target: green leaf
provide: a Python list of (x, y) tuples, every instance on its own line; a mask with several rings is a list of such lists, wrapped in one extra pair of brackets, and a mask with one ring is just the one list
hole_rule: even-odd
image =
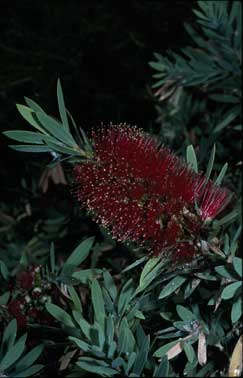
[(184, 291), (184, 299), (187, 299), (191, 294), (192, 296), (192, 294), (196, 288), (197, 288), (201, 281), (199, 278), (194, 278), (190, 280), (187, 284)]
[(232, 283), (225, 287), (223, 290), (222, 295), (221, 293), (221, 298), (227, 300), (232, 298), (238, 289), (242, 286), (242, 282), (238, 281), (233, 283)]
[(134, 373), (139, 377), (141, 376), (143, 370), (148, 358), (149, 349), (150, 345), (150, 338), (151, 337), (148, 336), (144, 337), (142, 344), (139, 349), (132, 371)]
[(104, 301), (101, 288), (97, 280), (95, 279), (94, 279), (91, 286), (91, 295), (94, 312), (95, 319), (98, 323), (102, 325), (103, 329), (104, 327), (105, 309), (104, 305)]
[(118, 303), (118, 314), (121, 315), (123, 314), (128, 304), (132, 297), (132, 295), (134, 291), (132, 284), (132, 279), (129, 279), (122, 288), (120, 292)]
[(34, 101), (28, 98), (29, 97), (24, 97), (26, 102), (29, 107), (30, 108), (35, 112), (41, 112), (45, 113), (43, 109)]
[(133, 263), (131, 264), (122, 271), (121, 273), (124, 273), (132, 269), (133, 269), (148, 259), (148, 257), (146, 256), (143, 257), (137, 260)]
[(189, 310), (185, 307), (181, 305), (177, 305), (176, 308), (176, 310), (180, 318), (184, 321), (189, 321), (195, 319), (195, 315)]
[(86, 284), (89, 282), (87, 281), (91, 281), (98, 276), (102, 274), (102, 270), (101, 269), (97, 269), (93, 268), (95, 269), (89, 269), (81, 270), (72, 274), (72, 277), (77, 280), (81, 283)]
[(0, 261), (0, 272), (4, 279), (7, 280), (8, 280), (9, 274), (8, 268), (7, 267), (5, 263), (1, 260)]
[(231, 122), (239, 115), (235, 113), (231, 113), (227, 115), (224, 120), (217, 125), (214, 129), (213, 132), (215, 133), (220, 131), (231, 123)]
[(85, 352), (89, 352), (91, 347), (90, 346), (90, 345), (83, 341), (75, 337), (71, 336), (69, 336), (68, 339), (74, 342), (81, 350)]
[(0, 306), (2, 305), (6, 305), (10, 297), (10, 292), (5, 292), (4, 294), (0, 295)]
[(64, 274), (68, 266), (70, 266), (74, 268), (78, 266), (87, 258), (89, 254), (95, 239), (94, 237), (91, 237), (81, 242), (74, 250), (68, 258), (65, 263), (62, 270), (62, 274)]
[(26, 339), (27, 338), (27, 334), (25, 334), (19, 338), (15, 345), (14, 345), (9, 349), (8, 350), (5, 356), (3, 357), (1, 362), (0, 363), (0, 371), (3, 371), (7, 369), (15, 363), (22, 354), (24, 352)]
[(115, 301), (117, 296), (117, 290), (113, 279), (109, 272), (107, 270), (103, 272), (104, 283), (105, 287), (109, 293), (113, 301)]
[(25, 369), (29, 367), (38, 359), (42, 352), (44, 347), (44, 345), (38, 345), (34, 348), (23, 357), (15, 366), (15, 370), (17, 371), (23, 369)]
[(240, 318), (242, 314), (242, 298), (239, 297), (233, 304), (232, 306), (231, 313), (231, 320), (233, 324), (237, 322)]
[(107, 356), (109, 359), (113, 359), (113, 357), (117, 347), (117, 343), (115, 341), (111, 341), (113, 342), (109, 345), (108, 353), (107, 351)]
[(114, 324), (113, 317), (110, 313), (109, 315), (106, 319), (106, 332), (107, 342), (109, 346), (113, 340), (115, 332), (115, 328)]
[(195, 357), (195, 353), (193, 348), (192, 345), (186, 342), (185, 342), (181, 345), (183, 345), (183, 348), (189, 362), (192, 363)]
[(35, 375), (38, 372), (45, 367), (41, 364), (35, 364), (37, 365), (33, 365), (33, 366), (22, 371), (17, 373), (14, 373), (14, 376), (11, 377), (18, 378), (23, 378)]
[(225, 163), (220, 172), (216, 180), (215, 181), (215, 185), (218, 185), (218, 187), (221, 183), (226, 173), (228, 167), (228, 163)]
[(76, 291), (73, 286), (70, 286), (68, 289), (68, 291), (71, 297), (72, 301), (74, 305), (74, 310), (76, 310), (78, 312), (82, 313), (82, 307), (79, 296), (78, 295)]
[(156, 277), (157, 276), (160, 269), (165, 263), (160, 257), (155, 257), (157, 258), (151, 258), (145, 265), (141, 274), (139, 285), (139, 286), (136, 291), (135, 294), (136, 295), (140, 292), (146, 289), (150, 284)]
[(118, 341), (118, 349), (120, 353), (130, 353), (133, 351), (135, 343), (135, 339), (130, 329), (126, 318), (124, 317), (120, 323)]
[(110, 376), (117, 375), (118, 373), (118, 371), (109, 367), (105, 366), (101, 366), (101, 361), (95, 360), (90, 358), (90, 359), (82, 357), (82, 358), (78, 359), (80, 360), (75, 364), (84, 370), (95, 374), (97, 377), (97, 375), (102, 376)]
[(155, 357), (160, 358), (166, 355), (167, 352), (174, 346), (178, 343), (178, 340), (174, 340), (174, 341), (168, 343), (164, 345), (155, 351), (153, 355)]
[(176, 291), (186, 280), (186, 278), (182, 276), (176, 276), (163, 288), (159, 295), (159, 299), (165, 298), (166, 297), (170, 295)]
[(242, 278), (242, 259), (237, 257), (234, 257), (233, 260), (233, 265), (235, 270), (238, 275)]
[(57, 92), (58, 106), (60, 115), (62, 122), (63, 125), (65, 129), (69, 132), (69, 127), (67, 115), (65, 105), (62, 88), (61, 86), (60, 79), (58, 79), (57, 84)]
[(55, 251), (54, 244), (52, 241), (50, 249), (50, 257), (51, 273), (53, 273), (54, 274), (56, 269), (55, 262)]
[(215, 158), (216, 150), (216, 145), (214, 144), (211, 152), (209, 161), (207, 167), (206, 173), (205, 174), (206, 178), (206, 182), (208, 182), (209, 179), (213, 168)]
[(161, 360), (161, 361), (159, 365), (156, 369), (153, 375), (153, 377), (168, 377), (169, 371), (169, 363), (167, 357), (168, 356), (164, 356)]
[(15, 130), (11, 131), (6, 131), (2, 133), (6, 136), (8, 136), (7, 137), (20, 142), (38, 144), (43, 144), (43, 134), (36, 132), (26, 131)]
[(90, 330), (91, 328), (89, 323), (83, 318), (82, 317), (79, 321), (79, 325), (81, 330), (88, 340), (90, 340)]
[(68, 327), (75, 327), (75, 325), (70, 315), (65, 311), (56, 305), (52, 303), (46, 303), (46, 305), (45, 305), (48, 312), (56, 319)]
[(154, 268), (158, 263), (160, 260), (159, 256), (148, 260), (143, 269), (140, 277), (139, 286), (141, 287), (146, 286), (146, 278), (149, 274)]
[(187, 147), (186, 156), (186, 158), (187, 162), (196, 173), (198, 173), (198, 166), (196, 154), (194, 149), (192, 145), (191, 145)]
[(16, 338), (17, 332), (17, 324), (16, 319), (14, 319), (10, 321), (10, 322), (7, 326), (4, 332), (2, 341), (1, 350), (1, 355), (4, 349), (8, 350), (12, 349), (11, 348), (14, 344)]
[(26, 121), (31, 125), (40, 131), (45, 134), (47, 134), (43, 127), (42, 128), (38, 121), (36, 119), (35, 113), (33, 110), (26, 106), (25, 105), (17, 104), (16, 106), (19, 112)]
[(21, 152), (27, 152), (42, 153), (51, 152), (54, 150), (50, 148), (50, 147), (42, 145), (10, 145), (8, 146), (14, 150)]
[(37, 112), (36, 115), (39, 122), (40, 122), (44, 129), (46, 129), (49, 133), (66, 145), (70, 147), (75, 147), (76, 143), (71, 134), (65, 130), (61, 124), (52, 117), (44, 113)]
[(134, 352), (132, 352), (129, 356), (127, 364), (126, 370), (125, 372), (128, 377), (129, 375), (129, 373), (134, 364), (134, 363), (136, 359), (136, 355), (138, 355)]
[(231, 223), (238, 217), (240, 213), (238, 208), (237, 208), (233, 210), (228, 214), (219, 220), (217, 222), (217, 227), (221, 226), (227, 223)]
[(233, 279), (234, 278), (227, 269), (225, 265), (221, 265), (214, 268), (214, 269), (217, 273), (223, 277), (230, 279)]
[(72, 148), (65, 146), (59, 144), (62, 143), (54, 139), (54, 143), (51, 139), (51, 137), (46, 137), (45, 135), (44, 139), (48, 147), (53, 151), (63, 154), (74, 156), (81, 156), (81, 150), (79, 150), (79, 151)]

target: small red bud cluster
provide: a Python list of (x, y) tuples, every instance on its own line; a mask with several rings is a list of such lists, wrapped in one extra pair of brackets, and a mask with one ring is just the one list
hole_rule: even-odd
[(16, 318), (17, 322), (19, 328), (26, 328), (27, 323), (36, 323), (48, 325), (53, 324), (53, 319), (47, 312), (45, 308), (45, 302), (52, 302), (53, 292), (53, 286), (42, 277), (41, 270), (41, 266), (32, 266), (29, 270), (20, 272), (17, 276), (15, 285), (11, 284), (11, 298), (7, 306), (8, 312), (10, 316)]

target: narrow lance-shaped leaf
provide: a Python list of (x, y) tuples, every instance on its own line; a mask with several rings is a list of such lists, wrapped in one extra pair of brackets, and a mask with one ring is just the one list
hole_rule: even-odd
[(192, 145), (191, 145), (187, 147), (186, 155), (187, 159), (187, 162), (196, 173), (198, 173), (198, 166), (196, 154), (194, 149)]
[(57, 95), (59, 111), (62, 122), (64, 128), (69, 132), (69, 127), (67, 115), (65, 105), (62, 88), (61, 85), (60, 79), (58, 79), (57, 84)]
[(68, 258), (65, 263), (63, 267), (62, 272), (63, 273), (67, 270), (68, 266), (75, 267), (79, 266), (88, 256), (90, 252), (95, 238), (93, 237), (91, 237), (81, 242), (74, 250)]

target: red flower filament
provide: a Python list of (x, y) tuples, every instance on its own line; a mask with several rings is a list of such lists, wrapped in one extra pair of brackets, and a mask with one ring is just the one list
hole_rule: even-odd
[[(74, 171), (75, 192), (79, 201), (92, 213), (95, 220), (109, 230), (113, 236), (120, 241), (132, 241), (148, 248), (153, 254), (157, 255), (166, 251), (173, 251), (173, 258), (181, 260), (190, 260), (197, 252), (197, 239), (204, 222), (215, 217), (225, 206), (228, 201), (228, 191), (215, 186), (210, 182), (206, 183), (206, 177), (195, 173), (166, 148), (159, 148), (155, 139), (147, 136), (138, 128), (121, 125), (105, 128), (93, 133), (94, 147), (94, 159), (75, 166)], [(198, 213), (195, 209), (195, 200), (200, 208)]]

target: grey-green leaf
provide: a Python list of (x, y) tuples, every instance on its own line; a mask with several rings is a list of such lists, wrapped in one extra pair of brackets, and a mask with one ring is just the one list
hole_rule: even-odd
[(242, 276), (242, 259), (238, 257), (234, 257), (233, 260), (233, 265), (236, 272), (241, 278)]
[(69, 131), (69, 127), (67, 115), (65, 105), (62, 88), (61, 86), (60, 79), (58, 79), (57, 84), (57, 92), (58, 106), (60, 115), (62, 122), (63, 125), (66, 130)]
[(186, 156), (186, 158), (187, 162), (196, 173), (198, 173), (198, 166), (196, 154), (194, 149), (192, 145), (191, 145), (187, 147)]
[(195, 319), (195, 317), (193, 313), (188, 309), (185, 307), (181, 305), (177, 305), (176, 308), (176, 310), (180, 318), (184, 321), (189, 321)]
[(104, 305), (104, 301), (102, 291), (100, 286), (97, 280), (95, 279), (94, 279), (91, 286), (91, 292), (92, 302), (94, 310), (95, 320), (104, 327), (105, 309)]
[(186, 280), (186, 278), (182, 276), (176, 276), (164, 287), (160, 293), (159, 298), (160, 299), (164, 298), (168, 296), (177, 290)]
[(226, 286), (223, 291), (221, 295), (222, 299), (226, 299), (224, 300), (230, 299), (232, 298), (238, 289), (242, 286), (242, 282), (238, 281), (233, 283), (232, 283)]
[(70, 315), (65, 311), (56, 305), (52, 303), (47, 303), (46, 306), (47, 311), (56, 319), (68, 327), (75, 327), (75, 325)]
[(7, 369), (14, 364), (17, 360), (22, 354), (24, 352), (26, 339), (27, 338), (27, 334), (22, 335), (16, 343), (16, 344), (11, 347), (3, 358), (1, 362), (0, 363), (0, 371), (3, 371)]
[(81, 242), (74, 250), (68, 258), (65, 263), (62, 270), (62, 273), (64, 273), (68, 266), (77, 267), (87, 258), (89, 254), (91, 249), (94, 242), (94, 237), (91, 237)]
[(225, 163), (220, 172), (216, 180), (215, 181), (215, 185), (218, 185), (218, 187), (221, 183), (226, 173), (228, 167), (228, 163)]
[(242, 314), (242, 298), (239, 297), (233, 304), (232, 306), (231, 313), (231, 320), (233, 324), (237, 322), (240, 318)]
[(43, 144), (43, 134), (42, 134), (38, 132), (24, 131), (16, 130), (12, 130), (10, 131), (6, 131), (2, 133), (6, 136), (8, 136), (7, 137), (20, 142), (38, 144)]

